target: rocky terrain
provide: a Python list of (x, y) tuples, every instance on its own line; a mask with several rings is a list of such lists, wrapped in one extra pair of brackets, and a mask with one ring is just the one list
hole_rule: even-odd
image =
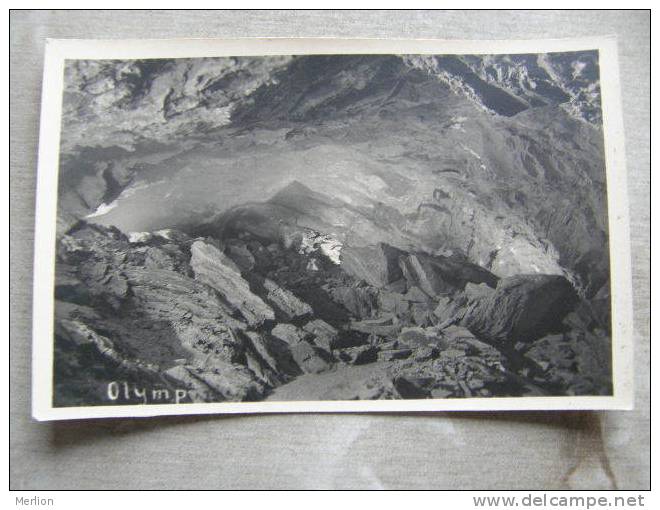
[(433, 398), (611, 394), (609, 269), (605, 178), (596, 53), (571, 54), (499, 56), (335, 56), (71, 62), (66, 66), (60, 177), (56, 280), (55, 405), (70, 405), (269, 400)]

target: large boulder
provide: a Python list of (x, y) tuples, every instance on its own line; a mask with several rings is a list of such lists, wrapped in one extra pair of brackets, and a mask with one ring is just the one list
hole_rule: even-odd
[(267, 277), (262, 284), (267, 293), (266, 300), (277, 308), (284, 316), (288, 320), (296, 319), (311, 315), (313, 311), (310, 305), (301, 300), (288, 290), (278, 285)]
[(271, 335), (285, 342), (290, 345), (294, 345), (303, 341), (308, 337), (308, 333), (291, 324), (285, 323), (279, 323), (271, 330)]
[(237, 308), (249, 324), (253, 326), (261, 325), (265, 320), (275, 320), (274, 311), (258, 296), (252, 292), (247, 281), (242, 277), (240, 268), (228, 257), (213, 245), (200, 241), (195, 241), (191, 247), (191, 257), (190, 264), (194, 272), (196, 279), (210, 286), (226, 299), (230, 304)]
[(245, 244), (238, 241), (228, 245), (226, 251), (227, 255), (244, 271), (251, 271), (255, 265), (255, 258)]
[(406, 257), (403, 257), (400, 262), (401, 268), (409, 287), (417, 287), (429, 295), (445, 294), (456, 290), (447, 280), (432, 262), (430, 257), (419, 254), (411, 254)]
[(341, 253), (341, 266), (347, 273), (357, 278), (365, 281), (375, 287), (382, 287), (403, 277), (401, 268), (399, 266), (399, 258), (404, 252), (397, 249), (384, 243), (380, 243), (375, 246), (359, 247), (344, 246)]
[(342, 349), (338, 352), (338, 358), (345, 363), (356, 365), (360, 365), (375, 362), (377, 358), (378, 349), (372, 345), (364, 345), (353, 347)]
[(330, 294), (333, 301), (341, 305), (353, 316), (357, 318), (370, 318), (375, 316), (379, 312), (378, 294), (377, 290), (373, 288), (364, 286), (339, 286), (330, 290)]
[(339, 331), (338, 330), (326, 322), (320, 319), (314, 319), (303, 326), (303, 330), (313, 335), (315, 344), (329, 352), (330, 352), (338, 346)]
[(468, 261), (455, 256), (428, 255), (424, 253), (412, 253), (399, 259), (400, 266), (409, 288), (415, 286), (419, 288), (430, 296), (451, 294), (458, 289), (463, 290), (468, 284), (485, 284), (493, 289), (497, 284), (498, 278), (487, 270)]
[(468, 308), (459, 323), (481, 338), (497, 345), (513, 346), (519, 342), (528, 343), (560, 327), (564, 316), (573, 309), (578, 301), (577, 293), (566, 278), (556, 275), (518, 275), (500, 280), (494, 293), (475, 299)]
[(400, 317), (406, 315), (409, 310), (410, 305), (410, 301), (402, 294), (385, 290), (379, 291), (379, 307), (383, 312), (392, 314)]
[(326, 371), (332, 367), (331, 358), (327, 352), (320, 348), (312, 345), (306, 341), (302, 341), (290, 347), (290, 351), (293, 358), (304, 373), (318, 373)]
[(444, 346), (441, 334), (435, 328), (406, 327), (402, 329), (398, 338), (402, 343), (411, 347), (419, 347), (431, 345), (444, 347)]
[(286, 349), (300, 370), (305, 373), (318, 373), (329, 369), (332, 362), (332, 357), (330, 353), (322, 348), (310, 343), (311, 337), (310, 333), (303, 330), (291, 324), (279, 323), (271, 332), (272, 337), (281, 341), (286, 345)]
[(81, 221), (76, 231), (64, 236), (58, 247), (59, 259), (56, 280), (56, 295), (65, 299), (86, 302), (93, 302), (98, 305), (107, 306), (117, 312), (130, 295), (130, 284), (121, 270), (130, 248), (127, 238), (115, 229), (90, 226)]
[(355, 321), (350, 323), (350, 329), (362, 333), (369, 335), (373, 334), (382, 337), (396, 338), (401, 328), (396, 318), (390, 315), (383, 315), (382, 317), (375, 319), (368, 319), (360, 321)]
[(455, 323), (458, 317), (462, 316), (464, 309), (467, 304), (467, 299), (464, 295), (460, 293), (451, 298), (445, 296), (438, 298), (436, 306), (433, 313), (439, 324), (449, 325)]
[[(260, 366), (259, 370), (252, 370), (256, 373), (261, 372), (267, 372), (269, 369), (276, 374), (279, 379), (283, 381), (301, 374), (301, 370), (296, 363), (291, 354), (289, 344), (276, 337), (264, 335), (256, 332), (248, 331), (245, 334), (249, 339), (252, 349), (248, 349), (247, 355), (253, 350), (255, 354), (254, 357)], [(248, 367), (250, 364), (250, 358), (248, 357)]]

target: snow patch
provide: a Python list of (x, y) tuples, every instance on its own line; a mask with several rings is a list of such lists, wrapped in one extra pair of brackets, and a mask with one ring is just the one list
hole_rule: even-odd
[(153, 233), (163, 238), (170, 240), (172, 239), (171, 234), (172, 236), (172, 230), (170, 229), (164, 229), (156, 231)]
[(571, 66), (573, 70), (572, 76), (574, 80), (575, 79), (580, 76), (581, 76), (582, 72), (587, 65), (586, 63), (578, 61), (574, 61)]
[(481, 160), (482, 159), (480, 155), (472, 149), (469, 147), (463, 144), (461, 144), (461, 148), (462, 148), (473, 156), (479, 160)]
[(86, 216), (85, 218), (92, 218), (102, 216), (106, 214), (116, 207), (117, 207), (118, 203), (116, 199), (114, 201), (108, 204), (104, 203), (98, 206), (98, 208), (92, 213)]
[(132, 243), (143, 243), (149, 241), (152, 236), (151, 233), (147, 232), (130, 232), (128, 235), (129, 242)]
[(459, 116), (452, 116), (450, 120), (450, 129), (458, 130), (462, 132), (466, 132), (463, 126), (463, 123), (468, 120), (467, 117)]
[(110, 212), (110, 211), (118, 206), (120, 201), (132, 196), (138, 191), (145, 189), (153, 185), (161, 183), (165, 181), (161, 180), (162, 181), (156, 181), (152, 183), (144, 182), (125, 188), (115, 200), (109, 203), (103, 203), (92, 213), (84, 217), (87, 218), (92, 218), (102, 216)]
[(324, 234), (310, 229), (304, 232), (299, 250), (299, 253), (304, 254), (310, 254), (319, 251), (331, 260), (335, 265), (340, 265), (340, 258), (342, 247), (342, 243), (337, 239), (328, 234)]

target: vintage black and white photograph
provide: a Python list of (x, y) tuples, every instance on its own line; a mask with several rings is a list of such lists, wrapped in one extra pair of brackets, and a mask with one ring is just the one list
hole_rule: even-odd
[(52, 337), (35, 339), (39, 346), (50, 346), (52, 408), (80, 408), (169, 405), (171, 414), (192, 404), (266, 403), (321, 402), (405, 401), (452, 402), (453, 408), (476, 398), (485, 408), (502, 398), (528, 401), (556, 397), (615, 397), (612, 297), (606, 146), (600, 53), (594, 50), (493, 53), (348, 53), (244, 55), (141, 58), (66, 58), (62, 60), (57, 172), (54, 254), (53, 317), (35, 319), (51, 322)]

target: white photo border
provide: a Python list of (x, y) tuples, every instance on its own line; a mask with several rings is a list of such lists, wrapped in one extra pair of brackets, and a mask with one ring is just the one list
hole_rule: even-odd
[[(633, 364), (633, 319), (629, 215), (623, 122), (616, 37), (609, 36), (594, 38), (533, 40), (465, 40), (289, 38), (108, 40), (46, 39), (42, 97), (36, 205), (33, 302), (32, 383), (32, 416), (38, 421), (114, 417), (147, 417), (165, 415), (278, 413), (404, 412), (526, 410), (631, 410), (634, 403)], [(599, 50), (599, 60), (608, 202), (612, 321), (612, 360), (613, 396), (495, 397), (484, 398), (341, 401), (241, 402), (53, 407), (54, 297), (57, 201), (64, 61), (74, 59), (127, 59), (332, 54), (512, 54)]]

